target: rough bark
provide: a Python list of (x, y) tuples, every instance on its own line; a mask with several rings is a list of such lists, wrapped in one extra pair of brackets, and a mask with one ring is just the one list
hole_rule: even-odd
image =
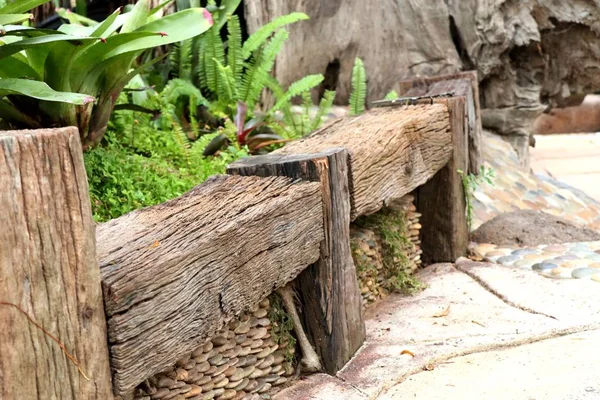
[(468, 120), (467, 129), (468, 127), (469, 151), (469, 173), (478, 174), (483, 163), (482, 157), (482, 127), (477, 72), (475, 71), (468, 71), (455, 74), (413, 79), (400, 82), (398, 93), (402, 96), (416, 96), (440, 94), (446, 92), (451, 92), (458, 97), (465, 97), (466, 105), (466, 113)]
[(283, 156), (275, 154), (242, 160), (230, 167), (229, 172), (237, 174), (266, 176), (279, 175), (319, 182), (323, 196), (323, 222), (325, 237), (321, 244), (319, 260), (301, 273), (295, 283), (303, 310), (304, 324), (309, 337), (314, 345), (326, 371), (331, 374), (337, 373), (351, 358), (364, 342), (366, 334), (362, 313), (361, 297), (358, 285), (356, 271), (351, 254), (350, 245), (350, 200), (348, 174), (348, 152), (343, 149), (332, 148), (322, 153), (305, 155), (299, 154)]
[(0, 399), (94, 399), (103, 400), (112, 398), (111, 382), (99, 269), (97, 265), (94, 230), (87, 183), (78, 131), (73, 127), (51, 130), (0, 132), (0, 253), (0, 385)]
[(183, 355), (194, 350), (236, 314), (255, 304), (277, 288), (292, 280), (307, 266), (317, 260), (323, 233), (321, 194), (317, 183), (296, 183), (286, 178), (270, 178), (215, 176), (181, 197), (157, 206), (138, 210), (99, 226), (97, 230), (99, 256), (108, 322), (109, 340), (115, 384), (119, 394), (125, 394), (145, 379), (173, 364)]
[(407, 108), (402, 106), (376, 109), (359, 116), (335, 121), (304, 139), (290, 143), (274, 153), (279, 154), (297, 154), (318, 152), (337, 147), (346, 148), (350, 155), (350, 171), (351, 221), (359, 216), (376, 212), (388, 201), (402, 197), (427, 181), (448, 162), (452, 151), (452, 142), (448, 112), (445, 104), (418, 105)]

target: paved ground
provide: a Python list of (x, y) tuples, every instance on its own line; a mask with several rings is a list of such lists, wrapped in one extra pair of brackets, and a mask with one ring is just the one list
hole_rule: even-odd
[(536, 147), (531, 149), (531, 166), (534, 172), (545, 174), (581, 190), (600, 202), (600, 134), (561, 134), (555, 135), (536, 136)]
[(367, 341), (352, 361), (335, 377), (322, 374), (311, 376), (275, 396), (279, 400), (321, 399), (325, 400), (474, 399), (524, 399), (591, 399), (600, 396), (600, 296), (597, 283), (583, 280), (556, 280), (546, 278), (532, 271), (462, 260), (457, 264), (440, 264), (428, 267), (418, 277), (429, 286), (416, 296), (392, 296), (370, 308), (367, 314)]

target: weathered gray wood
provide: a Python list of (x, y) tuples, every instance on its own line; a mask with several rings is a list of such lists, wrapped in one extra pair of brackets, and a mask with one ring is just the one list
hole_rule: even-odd
[[(0, 132), (0, 255), (0, 399), (27, 399), (104, 400), (112, 398), (112, 393), (104, 314), (99, 272), (96, 260), (95, 238), (86, 175), (77, 128), (62, 128), (45, 130)], [(58, 342), (65, 346), (63, 352)], [(74, 358), (69, 359), (65, 351)]]
[(145, 379), (175, 363), (177, 359), (199, 346), (236, 314), (255, 304), (277, 288), (292, 280), (307, 266), (319, 258), (319, 245), (323, 238), (323, 213), (319, 183), (296, 182), (284, 177), (261, 178), (253, 177), (215, 176), (181, 197), (160, 205), (136, 211), (101, 225), (97, 228), (98, 248), (108, 322), (110, 347), (115, 384), (120, 394), (126, 393)]
[(335, 121), (302, 140), (292, 142), (274, 153), (279, 154), (297, 154), (317, 152), (336, 147), (345, 147), (350, 155), (350, 169), (351, 221), (359, 216), (376, 212), (389, 200), (402, 197), (427, 181), (448, 162), (452, 151), (449, 116), (445, 104), (434, 104), (411, 107), (395, 107), (375, 109), (356, 117)]
[(417, 209), (422, 214), (420, 222), (422, 226), (421, 235), (422, 261), (426, 264), (441, 262), (453, 262), (460, 257), (466, 255), (468, 236), (465, 195), (461, 177), (458, 172), (459, 169), (466, 173), (468, 166), (468, 139), (465, 127), (466, 121), (464, 96), (446, 99), (439, 99), (435, 101), (446, 103), (449, 111), (452, 129), (453, 153), (447, 165), (443, 168), (429, 181), (417, 190)]
[[(476, 71), (467, 71), (454, 74), (412, 79), (400, 82), (398, 93), (402, 96), (419, 96), (427, 94), (437, 94), (446, 91), (450, 91), (454, 92), (455, 96), (465, 96), (466, 102), (468, 123), (469, 151), (469, 173), (478, 174), (483, 163), (482, 148), (482, 127), (479, 94), (479, 85)], [(468, 85), (463, 84), (466, 79)]]
[(321, 247), (319, 260), (300, 274), (295, 284), (303, 309), (304, 325), (311, 341), (314, 345), (325, 369), (329, 374), (334, 374), (346, 364), (365, 340), (365, 327), (362, 315), (361, 298), (350, 248), (350, 203), (348, 173), (348, 154), (347, 150), (334, 148), (321, 153), (306, 155), (281, 155), (275, 154), (245, 159), (231, 165), (227, 172), (234, 174), (266, 176), (279, 175), (319, 182), (323, 196), (323, 223), (325, 234)]

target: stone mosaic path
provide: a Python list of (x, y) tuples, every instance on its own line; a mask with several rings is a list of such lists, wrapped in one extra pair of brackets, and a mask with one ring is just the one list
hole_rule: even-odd
[(600, 241), (592, 242), (569, 243), (560, 245), (554, 244), (531, 247), (522, 247), (496, 246), (492, 244), (480, 244), (472, 243), (470, 247), (471, 253), (475, 258), (509, 267), (533, 270), (548, 278), (565, 279), (573, 278), (580, 279), (589, 279), (600, 282)]
[[(585, 226), (591, 229), (600, 230), (600, 203), (579, 190), (544, 175), (535, 175), (521, 169), (518, 165), (517, 157), (510, 145), (497, 136), (485, 134), (484, 153), (486, 167), (494, 170), (495, 174), (494, 185), (482, 184), (474, 194), (475, 200), (474, 205), (475, 213), (473, 227), (475, 229), (488, 220), (501, 213), (525, 209), (538, 210), (561, 217), (581, 226)], [(534, 270), (546, 277), (560, 279), (576, 278), (581, 279), (589, 279), (600, 282), (600, 242), (551, 244), (532, 247), (500, 246), (471, 243), (469, 247), (470, 253), (474, 259), (487, 261), (509, 267)]]
[(477, 229), (481, 224), (493, 218), (499, 214), (524, 209), (539, 210), (561, 217), (579, 225), (586, 226), (591, 229), (600, 230), (600, 203), (578, 190), (546, 176), (534, 175), (518, 166), (517, 156), (510, 145), (499, 137), (489, 133), (484, 133), (484, 151), (485, 167), (494, 169), (495, 177), (492, 185), (484, 183), (475, 192), (473, 229)]

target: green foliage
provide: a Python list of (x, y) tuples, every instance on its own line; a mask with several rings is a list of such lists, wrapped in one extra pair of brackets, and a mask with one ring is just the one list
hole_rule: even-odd
[(351, 84), (352, 90), (349, 101), (350, 105), (349, 111), (350, 115), (358, 115), (364, 112), (365, 108), (365, 102), (367, 86), (366, 85), (366, 72), (362, 61), (360, 58), (356, 58), (352, 73)]
[[(73, 13), (65, 13), (70, 23), (61, 26), (58, 31), (28, 28), (17, 25), (4, 26), (5, 35), (1, 38), (4, 45), (0, 46), (0, 73), (4, 86), (9, 92), (0, 93), (0, 118), (13, 128), (36, 128), (54, 126), (78, 126), (84, 147), (89, 147), (100, 142), (105, 131), (111, 112), (120, 93), (132, 77), (138, 74), (139, 69), (158, 62), (158, 57), (132, 71), (136, 58), (146, 50), (192, 38), (206, 31), (213, 24), (207, 11), (201, 8), (192, 8), (159, 18), (151, 13), (148, 0), (139, 0), (130, 12), (123, 14), (118, 10), (100, 24)], [(0, 15), (21, 13), (46, 1), (20, 0), (10, 2), (0, 9)], [(54, 90), (42, 99), (31, 95), (45, 89), (45, 84)], [(14, 88), (25, 83), (23, 79), (29, 80), (32, 88), (28, 93)]]
[(272, 322), (273, 328), (271, 331), (272, 338), (276, 344), (286, 343), (285, 352), (286, 361), (290, 364), (294, 364), (294, 352), (296, 341), (294, 334), (294, 324), (292, 319), (286, 311), (281, 298), (277, 293), (273, 293), (269, 298), (271, 305), (268, 315), (269, 320)]
[[(308, 18), (304, 13), (293, 13), (280, 17), (262, 27), (243, 43), (240, 22), (237, 16), (228, 14), (226, 18), (226, 42), (223, 41), (220, 27), (217, 23), (203, 36), (178, 44), (170, 55), (168, 76), (183, 78), (191, 75), (190, 81), (199, 89), (206, 100), (209, 113), (217, 119), (195, 114), (193, 109), (178, 106), (176, 112), (179, 119), (197, 119), (200, 125), (213, 129), (212, 123), (224, 119), (237, 124), (237, 134), (232, 138), (242, 144), (248, 144), (252, 150), (257, 151), (266, 145), (272, 146), (306, 134), (320, 126), (323, 116), (329, 109), (333, 101), (333, 94), (328, 92), (322, 101), (317, 118), (310, 118), (307, 113), (296, 114), (291, 112), (292, 99), (305, 95), (323, 81), (323, 75), (310, 75), (294, 83), (285, 91), (271, 74), (276, 58), (288, 37), (285, 26)], [(269, 110), (261, 113), (257, 108), (265, 89), (271, 90), (275, 99), (275, 105)], [(221, 16), (228, 10), (233, 13), (235, 1), (223, 1), (216, 9), (221, 10)], [(192, 50), (191, 65), (186, 64), (190, 60), (188, 48)]]
[(398, 99), (399, 96), (395, 90), (391, 90), (385, 97), (384, 100), (393, 100)]
[(474, 192), (484, 181), (493, 186), (494, 170), (492, 169), (487, 169), (482, 164), (478, 175), (468, 174), (459, 169), (457, 171), (461, 177), (465, 194), (466, 208), (467, 224), (470, 232), (472, 228), (474, 210), (473, 206)]
[[(425, 287), (411, 274), (411, 263), (407, 256), (408, 252), (412, 249), (413, 244), (408, 238), (408, 230), (405, 223), (406, 217), (403, 212), (393, 210), (388, 208), (385, 208), (376, 213), (359, 219), (355, 221), (357, 226), (369, 229), (375, 232), (382, 239), (383, 253), (383, 262), (386, 274), (384, 283), (383, 285), (385, 289), (411, 294)], [(363, 264), (359, 266), (364, 270), (374, 269), (373, 266)], [(376, 277), (376, 269), (374, 272)]]
[[(246, 148), (231, 146), (212, 157), (204, 157), (202, 153), (208, 144), (219, 132), (202, 136), (199, 140), (192, 142), (173, 115), (173, 104), (167, 98), (152, 91), (143, 105), (161, 110), (160, 117), (156, 119), (145, 113), (126, 111), (116, 112), (111, 120), (102, 145), (94, 148), (84, 154), (95, 221), (105, 221), (142, 207), (158, 204), (179, 196), (199, 184), (211, 175), (224, 173), (228, 164), (248, 154)], [(174, 80), (167, 87), (170, 96), (175, 97), (187, 92), (189, 82)]]

